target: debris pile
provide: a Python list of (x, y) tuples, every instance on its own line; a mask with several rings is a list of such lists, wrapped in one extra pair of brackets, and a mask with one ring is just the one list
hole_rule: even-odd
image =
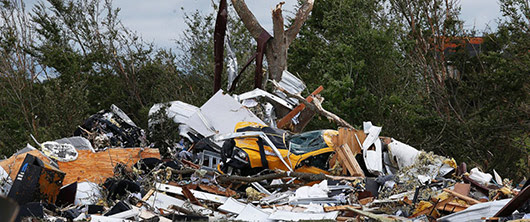
[[(380, 136), (384, 129), (369, 122), (363, 122), (363, 129), (355, 129), (336, 116), (322, 109), (318, 93), (324, 89), (320, 86), (302, 102), (300, 94), (306, 87), (301, 80), (287, 72), (273, 93), (258, 89), (239, 95), (229, 95), (220, 90), (199, 108), (177, 100), (170, 102), (164, 114), (179, 125), (180, 143), (162, 149), (170, 155), (161, 156), (158, 148), (149, 147), (144, 130), (140, 128), (122, 111), (114, 105), (89, 117), (74, 133), (74, 137), (40, 143), (34, 138), (37, 148), (29, 144), (14, 155), (0, 162), (0, 215), (8, 221), (23, 221), (34, 218), (50, 221), (202, 221), (227, 220), (262, 221), (336, 220), (341, 221), (479, 221), (484, 220), (501, 221), (530, 218), (530, 182), (525, 180), (519, 183), (502, 177), (493, 170), (493, 175), (474, 168), (468, 171), (465, 163), (458, 164), (454, 159), (419, 150), (393, 138)], [(316, 113), (338, 122), (338, 130), (326, 129), (303, 132), (304, 127)], [(151, 115), (161, 110), (162, 104), (155, 104), (150, 111)]]

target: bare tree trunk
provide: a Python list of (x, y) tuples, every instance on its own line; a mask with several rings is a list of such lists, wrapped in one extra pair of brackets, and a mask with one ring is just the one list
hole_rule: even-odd
[[(286, 30), (284, 30), (284, 21), (281, 8), (284, 2), (279, 3), (272, 12), (274, 38), (267, 43), (265, 53), (267, 59), (269, 75), (269, 79), (280, 81), (281, 79), (282, 72), (287, 69), (287, 53), (289, 46), (296, 37), (299, 32), (302, 25), (307, 19), (309, 14), (313, 7), (314, 0), (305, 0), (299, 8), (291, 26)], [(234, 7), (237, 13), (253, 37), (257, 40), (262, 32), (266, 30), (262, 27), (253, 14), (248, 8), (244, 0), (231, 0)]]

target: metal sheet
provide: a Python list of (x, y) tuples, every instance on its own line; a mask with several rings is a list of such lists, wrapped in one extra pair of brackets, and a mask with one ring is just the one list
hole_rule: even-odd
[[(175, 123), (183, 123), (192, 115), (196, 112), (199, 108), (193, 105), (180, 101), (172, 101), (167, 103), (169, 105), (167, 109), (166, 110), (166, 114), (169, 118), (173, 119)], [(150, 108), (149, 113), (150, 116), (154, 114), (160, 110), (166, 103), (159, 103), (155, 104)]]
[[(383, 174), (382, 157), (382, 146), (381, 142), (378, 137), (382, 129), (381, 127), (374, 126), (369, 122), (363, 122), (365, 133), (369, 133), (366, 138), (362, 145), (363, 153), (363, 157), (365, 161), (367, 168), (369, 172), (374, 174), (379, 175)], [(367, 150), (373, 143), (375, 146), (375, 150)]]
[(492, 217), (504, 206), (512, 199), (504, 199), (504, 200), (488, 202), (473, 205), (463, 211), (457, 212), (440, 218), (436, 221), (485, 221), (480, 218), (486, 217), (484, 218)]
[[(282, 74), (282, 78), (280, 82), (278, 83), (280, 87), (281, 87), (290, 93), (295, 94), (301, 93), (306, 87), (305, 83), (301, 80), (286, 70), (284, 70)], [(274, 93), (275, 94), (291, 103), (291, 104), (296, 105), (299, 103), (297, 99), (291, 98), (290, 98), (285, 94), (279, 90), (275, 90)]]
[(228, 80), (228, 84), (227, 89), (231, 88), (233, 83), (237, 76), (238, 72), (238, 63), (237, 58), (231, 43), (229, 31), (226, 35), (225, 42), (228, 59), (227, 68)]
[(254, 89), (254, 90), (235, 96), (240, 102), (247, 99), (251, 99), (260, 97), (264, 97), (270, 100), (270, 101), (274, 101), (285, 107), (289, 109), (293, 109), (295, 107), (294, 106), (281, 97), (274, 95), (268, 92), (258, 88)]
[(209, 99), (203, 106), (188, 119), (184, 123), (195, 131), (206, 137), (216, 134), (221, 134), (233, 132), (236, 124), (240, 122), (254, 122), (265, 125), (265, 123), (228, 94), (225, 94), (221, 89), (216, 94)]
[(132, 126), (137, 127), (135, 123), (118, 107), (116, 105), (112, 104), (110, 108), (113, 113), (115, 114), (125, 122)]

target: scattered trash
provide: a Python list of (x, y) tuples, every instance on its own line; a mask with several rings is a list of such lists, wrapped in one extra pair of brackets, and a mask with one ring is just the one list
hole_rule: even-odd
[[(259, 89), (232, 96), (220, 90), (199, 108), (179, 101), (168, 102), (164, 114), (179, 125), (180, 140), (163, 160), (157, 148), (149, 148), (144, 132), (122, 111), (114, 105), (89, 117), (76, 131), (74, 136), (37, 144), (38, 149), (28, 145), (0, 163), (0, 214), (9, 221), (20, 221), (28, 217), (54, 221), (215, 221), (220, 220), (267, 221), (330, 220), (345, 221), (449, 221), (516, 220), (530, 217), (530, 190), (527, 179), (515, 185), (507, 178), (502, 178), (494, 169), (491, 174), (475, 168), (468, 172), (465, 162), (458, 165), (454, 159), (419, 150), (394, 138), (384, 136), (383, 128), (364, 121), (362, 130), (343, 124), (337, 129), (324, 129), (302, 132), (303, 127), (316, 112), (306, 107), (323, 88), (319, 87), (303, 102), (288, 95), (304, 93), (305, 84), (287, 71), (278, 86), (286, 89), (269, 92)], [(318, 112), (331, 120), (345, 121), (323, 109)], [(165, 104), (159, 103), (150, 108), (149, 115), (159, 111)]]
[(91, 143), (95, 150), (102, 150), (113, 147), (145, 147), (147, 144), (144, 130), (136, 126), (136, 124), (120, 109), (116, 106), (112, 105), (109, 110), (102, 110), (86, 119), (83, 125), (79, 126), (74, 133), (75, 136), (81, 136), (87, 138)]

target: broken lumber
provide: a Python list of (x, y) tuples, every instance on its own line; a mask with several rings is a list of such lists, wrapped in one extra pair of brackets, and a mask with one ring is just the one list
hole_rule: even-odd
[(356, 155), (352, 152), (348, 144), (344, 144), (334, 149), (338, 155), (339, 161), (339, 162), (344, 165), (347, 169), (351, 176), (357, 176), (364, 177), (364, 173), (363, 171), (358, 163), (355, 158)]
[[(302, 103), (297, 106), (281, 119), (277, 122), (277, 126), (278, 128), (282, 128), (286, 125), (299, 113), (305, 109), (306, 105)], [(312, 102), (313, 98), (312, 96), (314, 96), (318, 94), (323, 90), (323, 86), (319, 86), (316, 90), (311, 93), (305, 100), (308, 102)]]
[(216, 178), (219, 183), (232, 183), (236, 182), (243, 183), (249, 183), (256, 182), (264, 180), (277, 179), (289, 177), (297, 178), (298, 180), (311, 181), (319, 181), (329, 179), (335, 180), (337, 178), (341, 178), (349, 180), (363, 178), (361, 177), (337, 177), (324, 174), (317, 174), (297, 172), (293, 172), (277, 171), (278, 172), (262, 175), (254, 176), (250, 176), (224, 175), (220, 175)]
[(473, 204), (477, 204), (481, 203), (481, 202), (477, 200), (467, 196), (465, 196), (452, 190), (446, 188), (442, 190), (444, 191), (463, 200), (464, 200), (470, 204), (473, 205)]
[[(366, 134), (362, 130), (358, 130), (353, 128), (339, 127), (338, 132), (339, 132), (337, 142), (339, 146), (345, 144), (347, 144), (351, 150), (354, 155), (361, 153), (361, 151), (362, 147), (358, 144), (362, 144), (366, 138)], [(356, 141), (358, 137), (359, 141)]]
[(310, 102), (306, 101), (303, 97), (297, 94), (293, 94), (282, 88), (277, 82), (273, 80), (272, 83), (276, 88), (290, 97), (296, 98), (308, 108), (325, 117), (329, 120), (335, 122), (337, 125), (350, 128), (355, 128), (338, 116), (324, 109), (321, 104), (323, 100), (316, 96), (312, 96), (313, 98), (312, 102)]

